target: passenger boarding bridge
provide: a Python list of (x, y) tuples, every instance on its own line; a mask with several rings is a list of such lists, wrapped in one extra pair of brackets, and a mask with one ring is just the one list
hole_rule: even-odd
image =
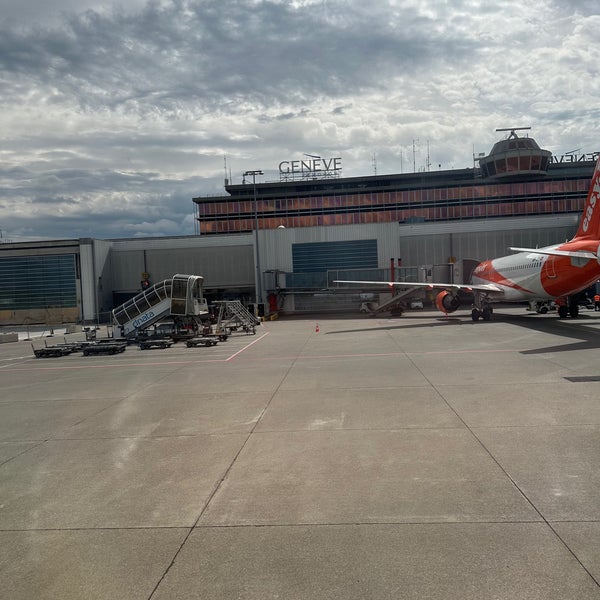
[(198, 320), (208, 315), (208, 306), (203, 294), (203, 277), (195, 275), (177, 274), (171, 278), (157, 283), (140, 293), (112, 311), (112, 319), (115, 326), (119, 327), (122, 336), (131, 337), (161, 320), (169, 317), (183, 325), (196, 325)]

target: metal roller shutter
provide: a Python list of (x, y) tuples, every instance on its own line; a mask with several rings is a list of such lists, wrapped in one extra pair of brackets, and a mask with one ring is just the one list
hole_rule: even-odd
[(303, 243), (292, 244), (293, 273), (312, 272), (320, 272), (337, 269), (378, 268), (377, 255), (377, 239), (372, 239), (362, 240), (327, 242)]

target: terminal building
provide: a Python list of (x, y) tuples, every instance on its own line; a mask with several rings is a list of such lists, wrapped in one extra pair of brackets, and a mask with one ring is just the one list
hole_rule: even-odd
[(339, 293), (331, 283), (335, 279), (411, 280), (449, 282), (469, 276), (456, 267), (468, 260), (483, 260), (508, 253), (508, 246), (540, 247), (573, 237), (585, 202), (597, 154), (553, 156), (529, 137), (519, 137), (513, 129), (506, 139), (497, 142), (487, 156), (480, 156), (473, 168), (357, 177), (341, 177), (341, 158), (313, 158), (279, 163), (279, 181), (261, 182), (262, 171), (247, 171), (242, 184), (225, 183), (226, 196), (193, 198), (198, 226), (196, 236), (102, 240), (88, 238), (45, 242), (8, 243), (0, 245), (0, 324), (79, 322), (89, 323), (107, 320), (110, 310), (135, 295), (146, 276), (154, 283), (182, 273), (203, 275), (207, 300), (239, 299), (259, 312), (355, 311), (360, 309), (363, 293)]

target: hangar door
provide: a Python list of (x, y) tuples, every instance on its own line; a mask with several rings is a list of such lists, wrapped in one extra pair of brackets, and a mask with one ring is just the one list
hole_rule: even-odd
[(378, 268), (377, 239), (364, 240), (341, 241), (331, 242), (297, 243), (292, 245), (293, 273), (320, 272), (336, 269), (340, 270), (347, 269)]

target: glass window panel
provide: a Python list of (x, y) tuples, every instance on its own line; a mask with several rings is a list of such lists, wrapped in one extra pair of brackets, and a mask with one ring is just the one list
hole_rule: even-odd
[(0, 259), (0, 309), (19, 310), (41, 308), (64, 308), (77, 306), (76, 258), (74, 254), (66, 255), (53, 255), (22, 257), (9, 257)]

